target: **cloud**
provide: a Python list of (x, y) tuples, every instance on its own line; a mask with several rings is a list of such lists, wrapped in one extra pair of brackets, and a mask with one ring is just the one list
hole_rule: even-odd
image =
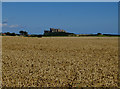
[(9, 25), (6, 23), (0, 23), (0, 27), (4, 27), (11, 28), (16, 28), (20, 26), (18, 25)]
[(1, 24), (3, 23), (0, 23), (0, 27), (4, 27), (7, 26), (7, 23)]
[(8, 27), (13, 28), (19, 27), (19, 25), (11, 25)]
[(7, 26), (7, 24), (2, 24), (2, 26)]

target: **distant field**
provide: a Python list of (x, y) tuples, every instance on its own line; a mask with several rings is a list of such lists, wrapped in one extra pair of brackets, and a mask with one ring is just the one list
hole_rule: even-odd
[(27, 87), (87, 87), (85, 86), (92, 87), (117, 87), (118, 61), (118, 38), (116, 37), (45, 37), (41, 38), (23, 37), (9, 37), (6, 36), (2, 37), (2, 62), (3, 60), (2, 70), (3, 74), (2, 75), (2, 80), (3, 86), (12, 87), (16, 86), (17, 87), (22, 87), (20, 86)]

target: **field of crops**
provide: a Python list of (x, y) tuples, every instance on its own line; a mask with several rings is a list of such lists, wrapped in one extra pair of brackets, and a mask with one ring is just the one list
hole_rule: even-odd
[(118, 38), (116, 37), (45, 37), (41, 38), (23, 37), (3, 37), (2, 40), (2, 80), (3, 78), (2, 84), (3, 86), (12, 87), (16, 86), (17, 87), (70, 87), (104, 87), (102, 86), (109, 87), (116, 87), (117, 85), (118, 63)]

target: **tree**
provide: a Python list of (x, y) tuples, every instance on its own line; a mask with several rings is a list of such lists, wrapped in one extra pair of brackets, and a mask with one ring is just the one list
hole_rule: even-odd
[(12, 36), (16, 36), (16, 34), (14, 33), (9, 34)]
[(97, 33), (98, 36), (103, 34), (101, 33)]
[(28, 34), (28, 32), (24, 31), (19, 31), (20, 35), (27, 36)]
[(17, 36), (15, 35), (17, 34), (8, 32), (4, 34), (8, 35), (6, 36)]
[(24, 35), (27, 36), (28, 34), (28, 32), (24, 31)]
[(19, 31), (20, 35), (24, 35), (24, 31)]
[(9, 32), (5, 33), (5, 34), (9, 36), (9, 35), (12, 33)]

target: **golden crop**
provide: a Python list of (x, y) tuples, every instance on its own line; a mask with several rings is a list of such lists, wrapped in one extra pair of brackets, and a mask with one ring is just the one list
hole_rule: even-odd
[(27, 87), (87, 87), (85, 86), (92, 87), (117, 87), (118, 61), (118, 38), (116, 37), (45, 37), (41, 38), (23, 37), (2, 37), (2, 81), (3, 79), (2, 84), (3, 86), (12, 87), (16, 86), (17, 87), (22, 87), (20, 86)]

